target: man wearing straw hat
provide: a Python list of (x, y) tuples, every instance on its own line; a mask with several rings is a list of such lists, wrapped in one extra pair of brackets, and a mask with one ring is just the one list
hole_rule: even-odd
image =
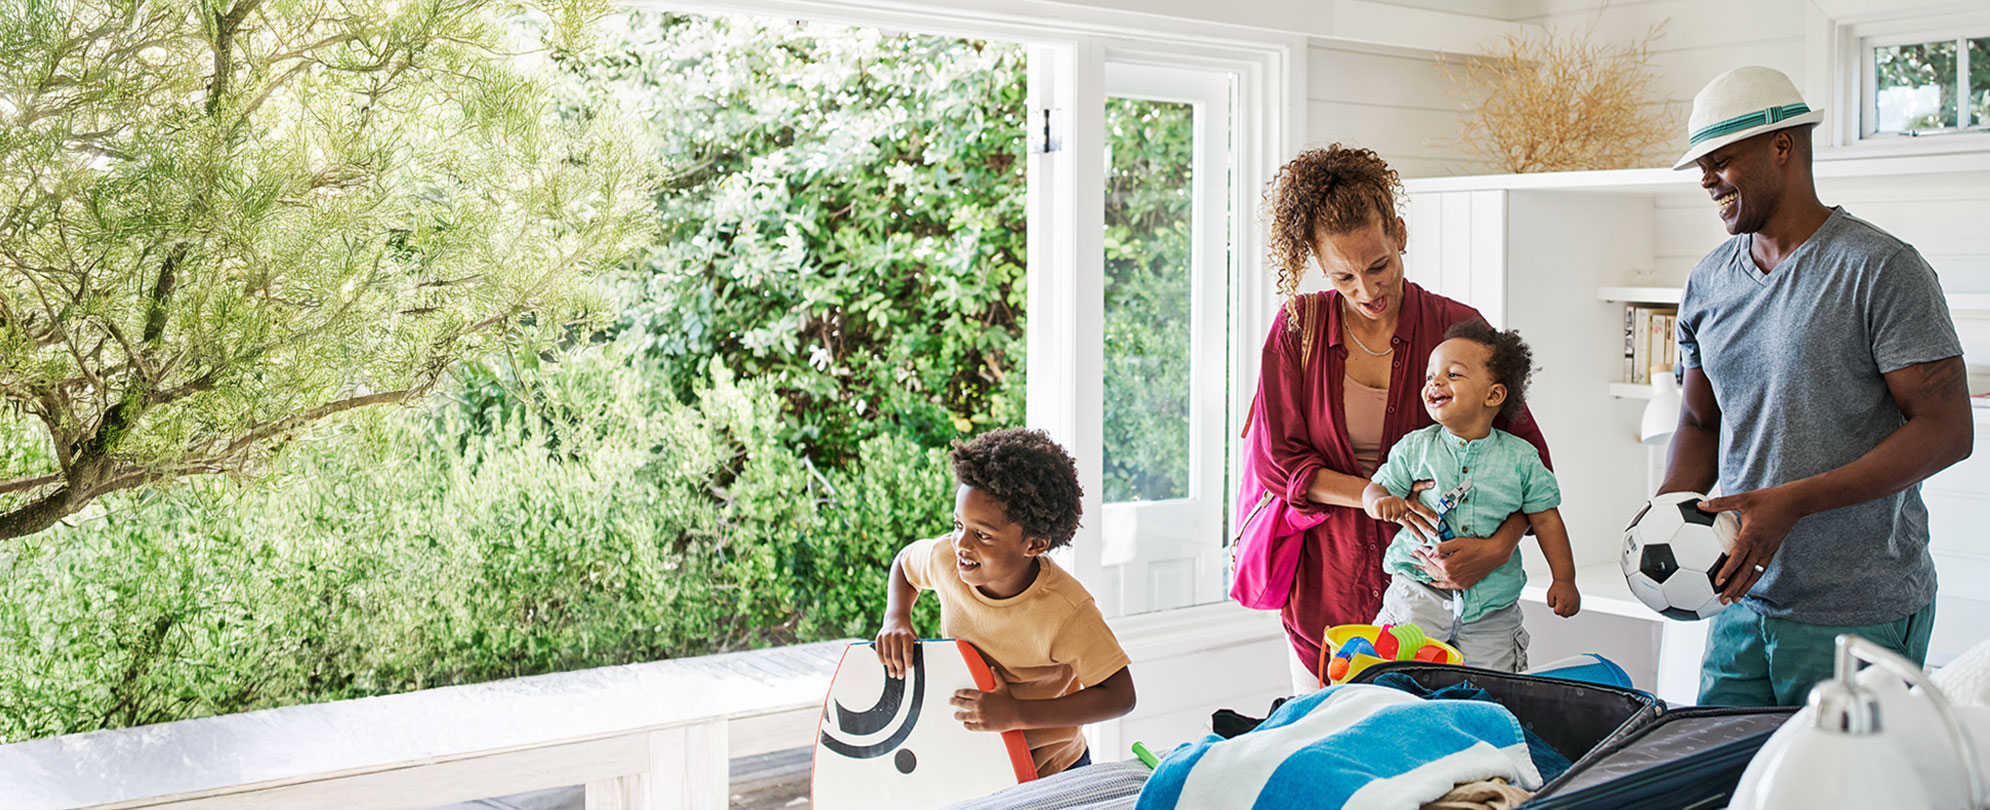
[(1936, 581), (1919, 481), (1969, 455), (1973, 433), (1961, 347), (1934, 271), (1913, 247), (1841, 209), (1820, 203), (1813, 183), (1811, 130), (1823, 115), (1805, 104), (1788, 76), (1768, 68), (1743, 66), (1714, 78), (1694, 99), (1687, 150), (1674, 169), (1699, 168), (1702, 186), (1732, 238), (1703, 258), (1690, 273), (1677, 320), (1684, 404), (1661, 491), (1705, 491), (1717, 481), (1725, 495), (1701, 503), (1709, 511), (1739, 511), (1743, 525), (1727, 563), (1715, 576), (1730, 607), (1713, 620), (1701, 674), (1700, 703), (1729, 705), (1802, 705), (1812, 684), (1831, 676), (1833, 641), (1839, 633), (1857, 633), (1923, 663), (1935, 614)]

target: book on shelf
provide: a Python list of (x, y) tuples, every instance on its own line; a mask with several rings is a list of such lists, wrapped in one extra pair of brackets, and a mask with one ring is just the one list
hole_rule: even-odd
[(1650, 383), (1652, 368), (1670, 369), (1677, 364), (1676, 323), (1676, 307), (1649, 305), (1626, 305), (1624, 336), (1622, 381), (1637, 384)]

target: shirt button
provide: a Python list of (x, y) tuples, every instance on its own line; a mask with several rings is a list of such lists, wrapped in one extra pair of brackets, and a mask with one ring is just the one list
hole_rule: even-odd
[(1379, 596), (1379, 589), (1371, 589), (1371, 596)]
[(1387, 409), (1388, 414), (1389, 413), (1394, 413), (1396, 410), (1396, 408), (1392, 406)]

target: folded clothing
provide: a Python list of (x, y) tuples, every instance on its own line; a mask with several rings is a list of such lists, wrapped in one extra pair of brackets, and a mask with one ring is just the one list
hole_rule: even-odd
[(1537, 789), (1544, 783), (1531, 758), (1521, 726), (1511, 713), (1496, 703), (1473, 701), (1427, 701), (1397, 689), (1367, 684), (1347, 684), (1292, 698), (1252, 731), (1227, 740), (1215, 734), (1177, 748), (1161, 762), (1140, 794), (1137, 810), (1266, 810), (1289, 807), (1412, 810), (1451, 791), (1456, 785), (1498, 777), (1524, 789)]
[[(1435, 690), (1428, 689), (1409, 675), (1401, 673), (1385, 673), (1374, 678), (1372, 684), (1392, 688), (1430, 700), (1471, 700), (1497, 703), (1496, 699), (1484, 690), (1465, 681)], [(1544, 781), (1553, 781), (1573, 765), (1568, 757), (1550, 745), (1537, 734), (1523, 725), (1522, 730), (1531, 759)]]

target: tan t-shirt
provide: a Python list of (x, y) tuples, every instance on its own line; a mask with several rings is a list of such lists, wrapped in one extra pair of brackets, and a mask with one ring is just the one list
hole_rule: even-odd
[[(901, 550), (898, 561), (909, 582), (919, 589), (934, 591), (940, 600), (943, 636), (964, 640), (975, 646), (1018, 700), (1054, 699), (1102, 682), (1130, 663), (1085, 587), (1048, 557), (1042, 555), (1039, 575), (1024, 592), (1008, 599), (991, 599), (960, 579), (950, 536), (918, 541)], [(1064, 771), (1085, 752), (1085, 743), (1076, 726), (1025, 730), (1024, 735), (1040, 777)]]

